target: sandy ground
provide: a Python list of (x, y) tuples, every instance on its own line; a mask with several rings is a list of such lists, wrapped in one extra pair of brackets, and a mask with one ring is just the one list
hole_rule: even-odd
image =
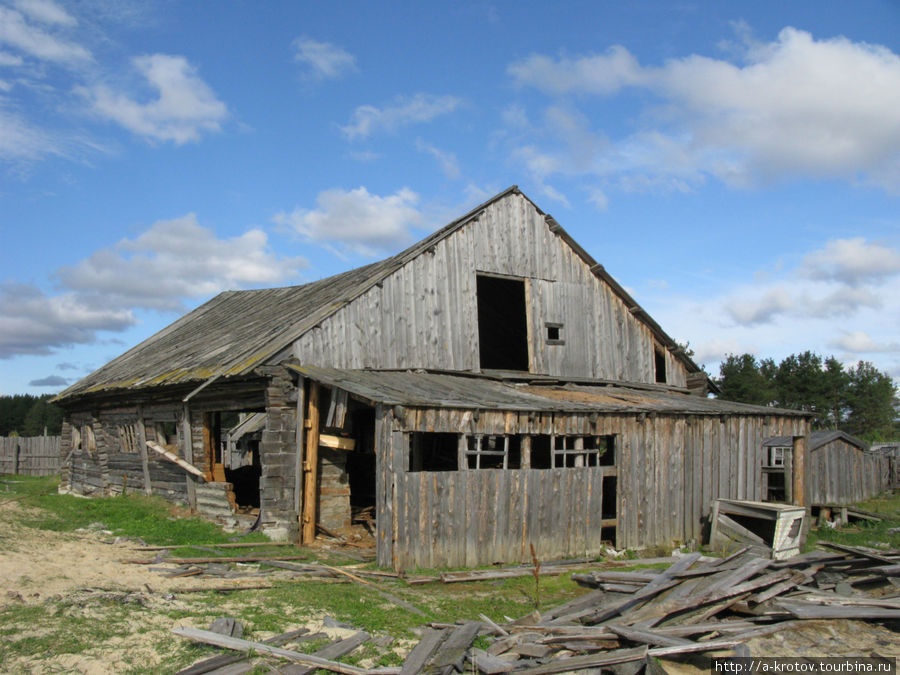
[[(154, 554), (135, 551), (137, 542), (116, 542), (112, 534), (96, 528), (74, 533), (59, 533), (29, 528), (3, 517), (14, 509), (22, 511), (17, 502), (0, 502), (0, 521), (9, 523), (0, 533), (0, 612), (10, 606), (67, 600), (68, 612), (81, 612), (79, 616), (107, 620), (95, 599), (104, 595), (114, 594), (119, 602), (139, 602), (146, 608), (186, 609), (190, 614), (190, 595), (179, 591), (209, 587), (237, 586), (264, 583), (271, 579), (229, 579), (202, 577), (167, 579), (152, 569), (153, 565), (125, 564), (122, 560), (150, 557)], [(7, 672), (104, 674), (122, 671), (140, 663), (150, 667), (159, 662), (159, 636), (169, 634), (174, 625), (190, 625), (207, 629), (209, 620), (173, 620), (162, 613), (142, 612), (125, 637), (113, 639), (77, 655), (37, 655), (0, 665), (0, 671)], [(749, 642), (750, 653), (756, 656), (900, 656), (900, 634), (878, 624), (858, 621), (810, 621)], [(665, 668), (672, 673), (709, 673), (709, 661), (693, 659), (682, 663), (666, 663)], [(285, 630), (304, 627), (314, 632), (324, 631), (334, 638), (345, 636), (350, 633), (339, 628), (322, 628), (321, 617), (313, 617), (306, 623), (294, 625)], [(17, 637), (40, 633), (41, 627), (24, 627)], [(221, 609), (229, 610), (227, 601)]]

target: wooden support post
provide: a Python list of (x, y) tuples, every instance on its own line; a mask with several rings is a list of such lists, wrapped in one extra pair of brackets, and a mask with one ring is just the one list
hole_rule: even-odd
[(306, 445), (303, 465), (304, 475), (303, 508), (301, 527), (301, 543), (309, 543), (315, 540), (316, 526), (318, 449), (319, 441), (319, 384), (311, 379), (309, 388)]
[(12, 465), (12, 474), (15, 475), (19, 473), (20, 453), (20, 444), (18, 440), (13, 444)]
[[(193, 464), (192, 425), (191, 425), (189, 404), (184, 401), (183, 406), (182, 417), (183, 457), (186, 462)], [(197, 504), (195, 481), (189, 472), (186, 476), (186, 485), (188, 504), (191, 509), (196, 510)]]
[[(149, 460), (147, 451), (146, 438), (145, 423), (142, 410), (142, 406), (138, 403), (137, 410), (137, 422), (136, 420), (138, 442), (142, 464), (143, 482), (143, 486), (145, 494), (150, 495), (152, 492), (151, 479), (149, 469)], [(125, 489), (123, 482), (123, 494)]]
[(791, 477), (792, 489), (792, 503), (799, 506), (808, 506), (805, 486), (806, 480), (807, 456), (807, 436), (798, 436), (793, 438), (793, 444), (791, 461), (792, 469)]

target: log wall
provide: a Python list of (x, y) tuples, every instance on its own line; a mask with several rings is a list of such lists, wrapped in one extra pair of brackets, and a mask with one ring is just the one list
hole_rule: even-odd
[[(651, 383), (655, 382), (654, 350), (658, 346), (648, 326), (637, 319), (618, 295), (588, 267), (572, 248), (548, 227), (544, 217), (523, 196), (514, 194), (488, 206), (480, 217), (443, 239), (298, 339), (293, 354), (303, 363), (340, 368), (424, 368), (479, 372), (479, 358), (476, 272), (525, 278), (531, 372), (563, 377), (584, 377)], [(667, 382), (677, 386), (686, 386), (686, 370), (670, 351), (660, 348), (666, 357)], [(561, 324), (564, 344), (547, 344), (545, 322)]]
[(36, 437), (0, 437), (0, 474), (13, 474), (39, 476), (53, 475), (59, 472), (62, 458), (60, 454), (61, 442), (61, 436), (38, 436)]
[(808, 479), (809, 501), (813, 504), (852, 504), (875, 496), (889, 489), (891, 482), (891, 470), (889, 457), (865, 452), (840, 438), (810, 452), (810, 458), (808, 464)]

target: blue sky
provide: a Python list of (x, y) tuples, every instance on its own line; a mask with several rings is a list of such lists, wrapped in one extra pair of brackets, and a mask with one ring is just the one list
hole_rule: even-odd
[(712, 374), (725, 354), (748, 352), (777, 359), (809, 348), (851, 364), (863, 358), (900, 378), (900, 6), (895, 2), (575, 2), (343, 3), (0, 0), (0, 393), (55, 393), (222, 290), (304, 283), (393, 254), (508, 186), (516, 183), (609, 270), (676, 340), (687, 341)]

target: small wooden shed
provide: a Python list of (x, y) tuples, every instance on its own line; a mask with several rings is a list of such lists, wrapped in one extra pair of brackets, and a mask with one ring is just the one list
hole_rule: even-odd
[[(859, 502), (889, 490), (891, 485), (890, 459), (881, 453), (872, 452), (866, 443), (844, 432), (837, 430), (820, 430), (810, 433), (808, 444), (809, 457), (806, 473), (807, 504), (812, 505), (846, 505)], [(777, 476), (790, 466), (792, 438), (786, 437), (773, 437), (764, 442), (766, 449), (764, 471), (769, 477), (767, 495), (770, 501), (790, 501), (790, 492), (779, 492), (772, 485), (783, 485), (784, 481), (777, 481)]]

